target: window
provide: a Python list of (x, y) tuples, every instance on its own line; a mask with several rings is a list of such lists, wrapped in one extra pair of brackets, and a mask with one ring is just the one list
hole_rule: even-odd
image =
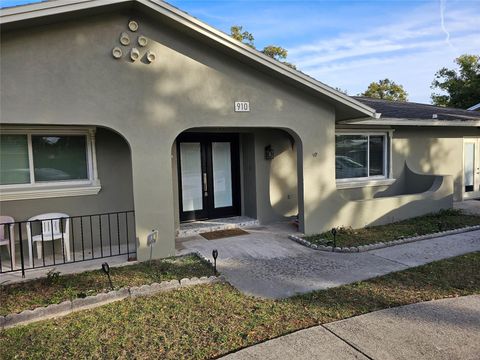
[(335, 147), (336, 155), (335, 159), (336, 165), (336, 180), (351, 179), (380, 179), (388, 177), (387, 170), (387, 135), (383, 133), (379, 134), (372, 133), (344, 134), (340, 133), (335, 135)]
[(0, 142), (0, 185), (11, 184), (21, 184), (30, 183), (30, 177), (28, 153), (27, 135), (1, 135)]
[(32, 147), (34, 168), (34, 178), (36, 182), (76, 180), (84, 180), (88, 179), (87, 157), (86, 136), (77, 135), (73, 136), (65, 135), (58, 136), (42, 135), (32, 135), (31, 139), (32, 143)]
[(54, 128), (47, 130), (43, 128), (35, 129), (8, 128), (1, 129), (0, 142), (0, 200), (12, 200), (32, 198), (83, 195), (82, 191), (79, 187), (95, 186), (95, 190), (90, 189), (84, 194), (98, 193), (100, 188), (96, 173), (96, 164), (94, 134), (94, 129), (78, 129)]

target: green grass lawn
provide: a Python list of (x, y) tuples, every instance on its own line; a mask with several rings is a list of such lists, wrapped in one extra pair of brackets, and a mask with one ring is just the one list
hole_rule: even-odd
[[(392, 241), (397, 239), (429, 234), (437, 232), (455, 229), (467, 226), (480, 225), (480, 216), (471, 215), (467, 215), (458, 210), (445, 210), (437, 213), (423, 216), (385, 225), (368, 227), (360, 229), (344, 228), (338, 228), (337, 233), (336, 246), (343, 247), (349, 247), (384, 242)], [(304, 238), (314, 244), (327, 245), (333, 245), (333, 236), (330, 231), (324, 233), (308, 236)]]
[[(4, 315), (64, 301), (87, 296), (110, 290), (110, 286), (107, 278), (101, 270), (97, 270), (71, 275), (60, 275), (53, 273), (46, 278), (8, 285), (0, 285), (0, 315)], [(111, 267), (110, 272), (114, 288), (137, 286), (175, 279), (215, 275), (210, 264), (195, 255), (181, 256), (152, 261), (151, 265), (146, 262), (120, 267)]]
[(227, 284), (200, 285), (142, 298), (130, 299), (74, 314), (61, 318), (6, 330), (0, 333), (0, 349), (4, 359), (22, 358), (37, 359), (69, 359), (158, 358), (179, 359), (183, 358), (204, 359), (219, 356), (244, 347), (297, 330), (373, 311), (422, 301), (480, 293), (480, 253), (474, 253), (391, 274), (370, 280), (282, 300), (263, 300), (243, 295)]

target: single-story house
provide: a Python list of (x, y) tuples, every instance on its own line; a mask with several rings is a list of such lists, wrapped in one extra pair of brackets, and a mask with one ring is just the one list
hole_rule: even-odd
[[(298, 217), (299, 230), (307, 234), (319, 233), (337, 226), (361, 227), (395, 221), (452, 207), (453, 201), (480, 197), (480, 113), (409, 103), (398, 103), (348, 96), (249, 47), (172, 6), (159, 0), (58, 0), (2, 9), (0, 17), (1, 31), (1, 150), (0, 189), (1, 213), (22, 222), (40, 213), (63, 213), (72, 216), (99, 216), (100, 237), (121, 224), (117, 213), (135, 213), (122, 227), (135, 236), (134, 246), (139, 260), (174, 255), (176, 233), (183, 222), (241, 215), (267, 223)], [(80, 239), (72, 233), (84, 230), (73, 218), (71, 242), (74, 247)], [(159, 237), (151, 246), (147, 236), (155, 229)]]

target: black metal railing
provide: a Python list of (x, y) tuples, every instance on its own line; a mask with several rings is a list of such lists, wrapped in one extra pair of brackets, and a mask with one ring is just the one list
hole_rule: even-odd
[[(0, 240), (0, 273), (21, 272), (23, 277), (26, 270), (73, 263), (122, 255), (126, 255), (128, 260), (136, 257), (135, 212), (131, 210), (125, 211), (76, 216), (64, 216), (60, 214), (53, 218), (39, 218), (23, 221), (0, 224), (0, 228), (3, 232), (3, 240)], [(8, 253), (4, 249), (6, 245)]]

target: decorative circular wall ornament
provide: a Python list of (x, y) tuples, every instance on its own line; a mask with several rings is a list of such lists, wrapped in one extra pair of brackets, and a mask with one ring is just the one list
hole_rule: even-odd
[(130, 52), (130, 57), (132, 61), (134, 61), (138, 60), (140, 56), (140, 52), (136, 48), (132, 48)]
[(112, 51), (112, 54), (115, 59), (119, 59), (121, 58), (123, 54), (121, 48), (119, 47), (114, 47)]
[(148, 52), (147, 50), (146, 58), (149, 63), (151, 63), (155, 61), (156, 59), (156, 54), (153, 52), (149, 50)]
[(128, 27), (132, 32), (136, 32), (138, 30), (139, 26), (137, 22), (133, 20), (131, 20), (130, 22), (129, 20)]
[(129, 45), (130, 43), (130, 39), (129, 35), (125, 32), (123, 32), (120, 37), (120, 43), (125, 46)]
[(146, 37), (142, 35), (138, 37), (137, 41), (139, 46), (143, 47), (147, 45), (148, 41)]

